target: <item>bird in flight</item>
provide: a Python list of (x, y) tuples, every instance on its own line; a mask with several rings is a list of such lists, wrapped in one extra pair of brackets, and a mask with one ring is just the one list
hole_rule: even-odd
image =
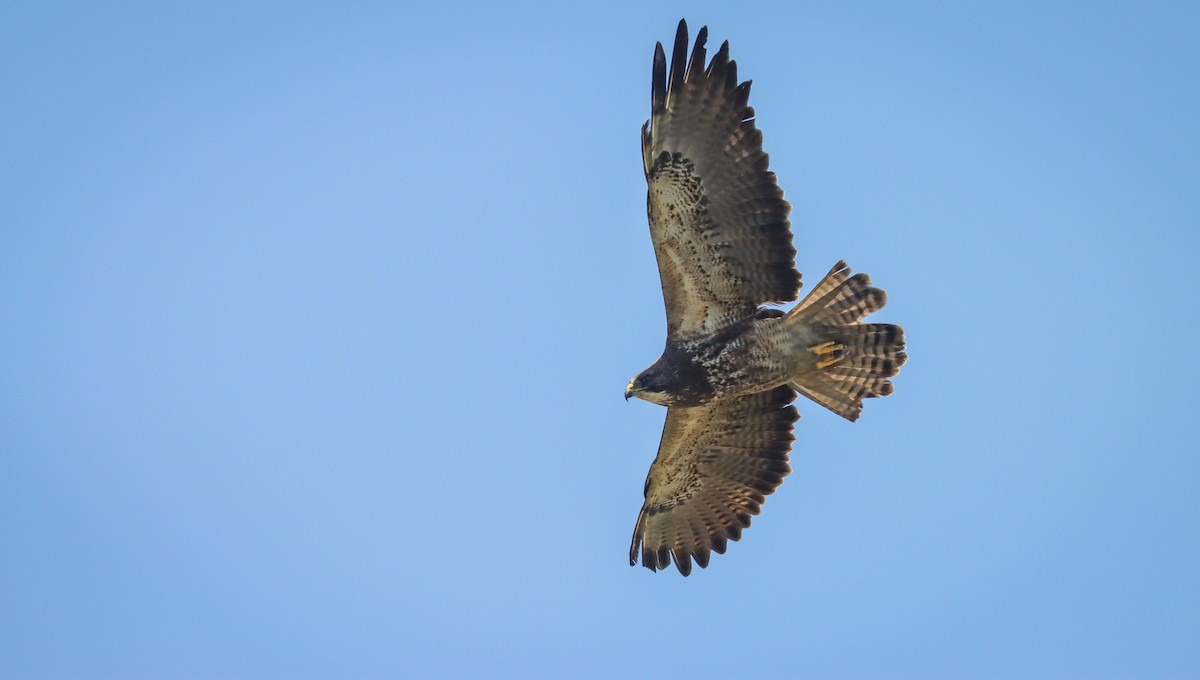
[(796, 300), (801, 286), (789, 222), (790, 208), (762, 149), (762, 136), (748, 101), (750, 81), (739, 83), (726, 41), (705, 66), (707, 28), (701, 28), (689, 56), (687, 25), (679, 22), (669, 69), (661, 42), (656, 47), (653, 63), (651, 116), (642, 129), (643, 164), (648, 186), (649, 226), (660, 274), (667, 319), (666, 345), (660, 358), (630, 381), (624, 393), (668, 408), (659, 450), (647, 476), (630, 552), (630, 562), (656, 571), (673, 563), (685, 577), (694, 563), (706, 568), (713, 552), (723, 554), (790, 471), (788, 457), (798, 412), (792, 403), (798, 392), (852, 422), (860, 416), (863, 399), (892, 394), (891, 380), (906, 359), (903, 328), (892, 324), (863, 323), (863, 317), (884, 307), (887, 295), (841, 261), (789, 312), (774, 305)]

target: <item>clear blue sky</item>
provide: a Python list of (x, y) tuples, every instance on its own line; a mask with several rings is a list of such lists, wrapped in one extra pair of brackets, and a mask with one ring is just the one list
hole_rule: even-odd
[[(1196, 276), (1200, 237), (1200, 6), (1194, 3), (590, 3), (426, 3), (20, 3), (0, 6), (0, 677), (18, 678), (491, 677), (1164, 678), (1200, 676), (1200, 448), (1197, 444)], [(645, 217), (638, 130), (648, 113), (653, 43), (670, 40), (680, 16), (731, 44), (792, 211), (799, 266), (809, 284), (841, 257), (891, 294), (879, 319), (906, 326), (911, 356), (892, 397), (872, 402), (854, 425), (802, 401), (791, 475), (740, 543), (689, 578), (626, 566), (628, 543), (665, 411), (621, 396), (627, 379), (658, 356), (665, 326)]]

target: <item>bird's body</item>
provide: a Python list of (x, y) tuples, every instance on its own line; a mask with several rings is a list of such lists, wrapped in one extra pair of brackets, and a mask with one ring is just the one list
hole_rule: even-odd
[(643, 161), (648, 187), (648, 218), (660, 272), (667, 318), (667, 345), (657, 361), (630, 381), (625, 394), (669, 407), (661, 444), (646, 480), (645, 500), (635, 528), (629, 563), (635, 564), (641, 547), (642, 565), (655, 570), (673, 562), (687, 576), (693, 560), (704, 568), (712, 552), (723, 553), (789, 473), (788, 454), (798, 413), (791, 403), (798, 392), (852, 421), (860, 415), (863, 399), (892, 393), (891, 378), (905, 361), (903, 329), (895, 325), (862, 323), (862, 318), (884, 306), (887, 296), (864, 273), (852, 276), (844, 262), (838, 262), (802, 301), (787, 313), (776, 305), (796, 299), (800, 286), (788, 216), (790, 209), (769, 167), (748, 101), (750, 82), (738, 83), (726, 42), (705, 68), (706, 28), (701, 30), (688, 60), (686, 23), (680, 21), (669, 71), (661, 44), (657, 46), (654, 59), (651, 118), (643, 128)]
[[(778, 309), (765, 308), (748, 318), (733, 322), (712, 333), (669, 341), (658, 361), (638, 376), (657, 389), (641, 393), (644, 399), (663, 406), (698, 406), (711, 401), (761, 392), (786, 384), (797, 376), (815, 369), (819, 361), (818, 355), (806, 349), (820, 344), (821, 335), (817, 328), (806, 325), (788, 325)], [(632, 397), (637, 381), (636, 377), (630, 386)]]

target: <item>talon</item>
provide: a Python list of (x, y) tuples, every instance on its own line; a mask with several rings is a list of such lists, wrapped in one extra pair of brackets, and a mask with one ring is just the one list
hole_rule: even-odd
[(819, 355), (829, 353), (836, 344), (832, 341), (828, 341), (812, 347), (811, 346), (810, 350)]
[(817, 369), (824, 369), (837, 364), (844, 360), (845, 356), (845, 349), (844, 345), (832, 341), (828, 341), (812, 347), (811, 350), (820, 357), (816, 365)]

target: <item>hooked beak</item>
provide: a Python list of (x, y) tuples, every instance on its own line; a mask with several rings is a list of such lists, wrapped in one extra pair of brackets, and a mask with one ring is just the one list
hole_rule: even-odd
[(631, 381), (627, 387), (624, 394), (626, 402), (634, 395), (633, 387), (633, 382)]

